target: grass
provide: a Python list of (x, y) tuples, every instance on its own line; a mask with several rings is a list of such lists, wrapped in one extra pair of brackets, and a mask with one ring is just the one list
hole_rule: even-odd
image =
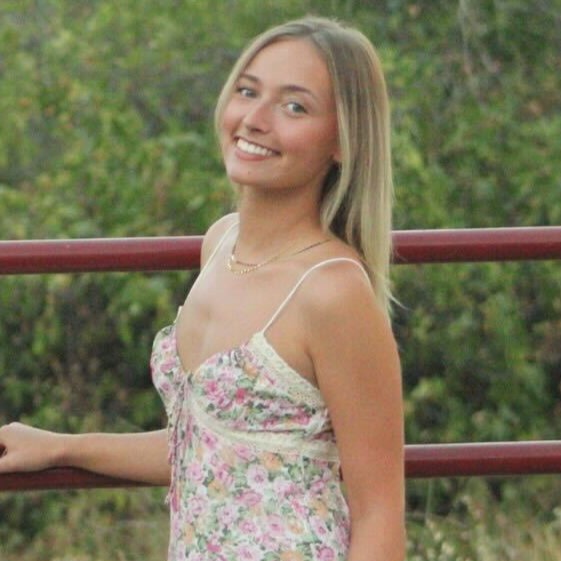
[[(0, 557), (1, 561), (136, 561), (164, 561), (166, 557), (169, 531), (169, 514), (164, 502), (165, 491), (161, 489), (133, 489), (127, 490), (106, 490), (46, 493), (26, 493), (22, 495), (29, 508), (43, 509), (48, 522), (36, 531), (24, 525), (13, 529), (11, 533), (3, 536)], [(0, 526), (5, 524), (0, 514)]]
[(408, 517), (408, 561), (559, 561), (561, 549), (561, 507), (559, 478), (552, 477), (515, 481), (501, 488), (501, 499), (494, 496), (493, 487), (483, 480), (470, 480), (456, 498), (453, 506), (447, 514), (440, 514), (430, 511), (410, 513)]
[(561, 509), (557, 510), (553, 521), (544, 524), (529, 518), (513, 521), (504, 513), (493, 509), (485, 515), (485, 520), (465, 519), (461, 520), (454, 516), (442, 517), (431, 515), (421, 520), (415, 519), (409, 522), (408, 561), (558, 561), (561, 549)]

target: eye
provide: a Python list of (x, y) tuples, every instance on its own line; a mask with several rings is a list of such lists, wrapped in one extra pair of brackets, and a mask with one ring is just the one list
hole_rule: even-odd
[(291, 101), (287, 103), (286, 102), (286, 107), (289, 111), (289, 112), (297, 114), (303, 114), (307, 113), (307, 111), (305, 107), (299, 103), (297, 102)]
[(237, 86), (235, 92), (242, 97), (255, 97), (256, 94), (254, 90), (246, 86)]

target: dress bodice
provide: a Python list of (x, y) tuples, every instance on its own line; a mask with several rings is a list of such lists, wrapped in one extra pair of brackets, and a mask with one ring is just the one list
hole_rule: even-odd
[(185, 372), (180, 363), (175, 337), (175, 323), (159, 331), (155, 339), (151, 362), (153, 381), (164, 402), (168, 418), (169, 458), (172, 469), (172, 481), (168, 497), (171, 512), (170, 561), (253, 559), (257, 561), (280, 558), (281, 552), (291, 552), (302, 561), (325, 559), (343, 560), (348, 542), (348, 511), (340, 486), (340, 466), (329, 414), (319, 390), (287, 365), (267, 340), (263, 332), (256, 333), (246, 343), (209, 357), (193, 372)]

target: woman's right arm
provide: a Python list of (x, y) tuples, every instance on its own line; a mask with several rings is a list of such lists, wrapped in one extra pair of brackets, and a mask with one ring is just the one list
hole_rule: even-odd
[(73, 435), (57, 433), (35, 428), (19, 423), (11, 423), (0, 428), (0, 448), (4, 449), (0, 461), (0, 473), (31, 471), (64, 466), (75, 467), (110, 476), (160, 485), (170, 485), (170, 467), (167, 460), (167, 437), (166, 430), (147, 432), (116, 434), (104, 433), (90, 433)]
[[(62, 434), (35, 428), (16, 422), (0, 427), (0, 473), (28, 471), (36, 471), (53, 467), (75, 467), (114, 477), (162, 485), (170, 485), (171, 470), (167, 460), (168, 451), (166, 430), (140, 433), (113, 434), (103, 433), (89, 433), (76, 435)], [(201, 253), (201, 265), (204, 265), (226, 230), (239, 219), (237, 213), (231, 213), (216, 221), (208, 230), (203, 241)]]

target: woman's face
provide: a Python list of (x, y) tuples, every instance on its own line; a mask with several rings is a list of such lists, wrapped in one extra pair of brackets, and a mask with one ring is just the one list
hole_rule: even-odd
[(336, 108), (329, 74), (325, 63), (311, 43), (302, 39), (285, 39), (269, 45), (259, 52), (238, 78), (230, 98), (224, 109), (220, 131), (220, 141), (227, 174), (232, 181), (239, 184), (270, 190), (291, 189), (315, 189), (319, 192), (326, 174), (334, 161), (339, 161)]

